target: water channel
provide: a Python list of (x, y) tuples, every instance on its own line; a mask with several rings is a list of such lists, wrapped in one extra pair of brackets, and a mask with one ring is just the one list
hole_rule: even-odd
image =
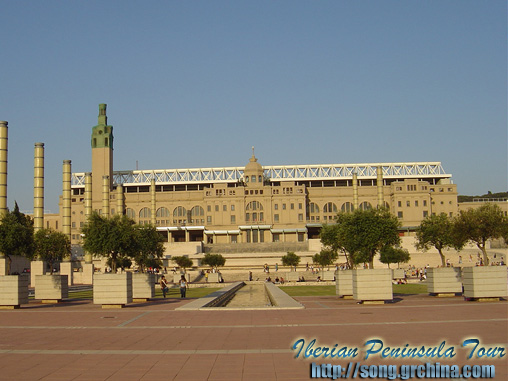
[(261, 308), (272, 307), (270, 300), (265, 290), (265, 284), (249, 284), (244, 286), (237, 291), (233, 297), (227, 304), (222, 307), (226, 308)]

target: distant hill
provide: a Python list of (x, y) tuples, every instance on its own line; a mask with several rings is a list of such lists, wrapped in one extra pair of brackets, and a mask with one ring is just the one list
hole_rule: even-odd
[(472, 202), (474, 198), (475, 199), (479, 198), (486, 199), (508, 199), (508, 192), (503, 192), (493, 193), (489, 191), (488, 193), (480, 196), (475, 196), (459, 195), (458, 197), (458, 201), (459, 203), (464, 202)]

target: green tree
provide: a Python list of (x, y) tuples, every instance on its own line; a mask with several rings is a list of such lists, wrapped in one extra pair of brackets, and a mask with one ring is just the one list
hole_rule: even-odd
[(403, 263), (407, 263), (410, 259), (410, 254), (406, 249), (398, 248), (391, 246), (384, 246), (380, 251), (380, 260), (382, 263), (387, 264), (389, 269), (391, 263), (396, 263), (398, 264)]
[(454, 223), (446, 214), (442, 213), (438, 215), (432, 215), (425, 218), (417, 229), (416, 232), (416, 248), (425, 251), (432, 247), (436, 248), (440, 256), (442, 262), (442, 266), (446, 266), (446, 259), (443, 250), (447, 248), (455, 247), (456, 249), (460, 249), (462, 245), (456, 238), (453, 227)]
[(193, 266), (193, 262), (192, 259), (189, 258), (184, 256), (176, 256), (171, 258), (171, 260), (177, 264), (180, 268), (183, 268), (185, 274), (186, 271), (186, 268), (192, 267)]
[(58, 263), (65, 257), (71, 255), (71, 244), (68, 236), (61, 232), (44, 228), (37, 231), (34, 236), (35, 256), (49, 264), (51, 268), (51, 274), (53, 274), (54, 264)]
[(7, 257), (9, 264), (12, 260), (11, 256), (21, 256), (30, 260), (34, 259), (34, 231), (32, 218), (20, 212), (17, 203), (15, 204), (14, 210), (6, 212), (0, 221), (0, 251)]
[(220, 254), (205, 254), (201, 262), (203, 265), (213, 267), (211, 268), (217, 268), (225, 265), (226, 259)]
[(117, 258), (124, 257), (132, 258), (136, 255), (137, 245), (135, 240), (134, 225), (134, 221), (124, 215), (116, 215), (110, 218), (103, 217), (94, 212), (89, 218), (82, 230), (84, 235), (83, 244), (84, 250), (96, 256), (102, 256), (111, 259), (111, 267), (114, 274), (116, 272), (117, 264)]
[(322, 249), (320, 253), (316, 253), (312, 258), (314, 263), (318, 264), (323, 268), (326, 266), (330, 266), (338, 257), (338, 253), (333, 250), (329, 249)]
[(162, 261), (161, 259), (164, 253), (163, 238), (157, 231), (156, 228), (150, 225), (136, 225), (134, 230), (135, 236), (135, 243), (136, 241), (134, 258), (139, 267), (141, 272), (144, 272), (145, 268), (150, 267), (158, 267), (162, 266)]
[(338, 233), (338, 237), (340, 244), (349, 254), (353, 264), (365, 263), (369, 263), (369, 268), (374, 268), (373, 261), (376, 254), (385, 246), (394, 246), (400, 244), (400, 238), (398, 234), (399, 223), (398, 219), (394, 216), (385, 208), (363, 210), (358, 209), (350, 213), (340, 213), (337, 217)]
[(296, 270), (296, 266), (300, 263), (300, 260), (301, 258), (293, 252), (287, 252), (287, 254), (281, 258), (282, 264), (285, 266), (294, 267)]
[(469, 241), (474, 242), (482, 252), (484, 265), (488, 265), (489, 261), (486, 249), (486, 245), (489, 240), (499, 238), (506, 234), (508, 219), (503, 213), (501, 209), (496, 204), (487, 203), (475, 209), (469, 209), (465, 211), (461, 211), (454, 221), (454, 230), (456, 239), (459, 244)]
[[(343, 238), (343, 232), (341, 229), (341, 224), (325, 224), (322, 228), (320, 234), (320, 240), (324, 247), (336, 253), (338, 258), (338, 253), (341, 252), (345, 256), (347, 264), (350, 269), (354, 267), (354, 263), (350, 254), (345, 246), (346, 242)], [(351, 215), (348, 214), (341, 214), (340, 221), (343, 222)]]

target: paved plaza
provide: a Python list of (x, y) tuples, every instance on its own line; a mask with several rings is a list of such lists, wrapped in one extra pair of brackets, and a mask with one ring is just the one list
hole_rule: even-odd
[[(454, 347), (456, 355), (453, 359), (432, 359), (443, 364), (495, 365), (495, 379), (504, 380), (508, 378), (508, 356), (501, 358), (465, 359), (470, 352), (460, 345), (466, 338), (478, 338), (485, 347), (508, 346), (508, 305), (506, 301), (482, 303), (464, 301), (462, 297), (436, 298), (425, 295), (396, 295), (393, 303), (382, 305), (360, 305), (352, 300), (343, 300), (333, 296), (295, 298), (305, 306), (304, 310), (174, 311), (190, 300), (170, 299), (157, 299), (147, 303), (133, 304), (122, 309), (106, 310), (88, 300), (72, 300), (56, 305), (45, 305), (33, 300), (18, 310), (0, 311), (0, 380), (306, 380), (310, 378), (310, 360), (296, 358), (291, 346), (300, 338), (310, 341), (316, 339), (316, 346), (359, 348), (362, 352), (368, 339), (377, 338), (390, 347), (418, 346), (435, 347), (446, 341), (446, 347)], [(346, 365), (351, 361), (367, 364), (424, 364), (427, 360), (413, 359), (384, 359), (377, 357), (365, 361), (361, 351), (357, 358), (340, 360), (320, 357), (314, 362)]]

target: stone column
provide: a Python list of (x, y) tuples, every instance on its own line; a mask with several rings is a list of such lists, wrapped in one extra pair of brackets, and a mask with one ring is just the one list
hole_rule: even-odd
[[(63, 160), (63, 182), (62, 205), (63, 216), (62, 219), (62, 226), (63, 232), (71, 241), (71, 160)], [(70, 255), (65, 257), (60, 265), (60, 275), (68, 275), (68, 284), (71, 285), (73, 281), (72, 264)]]
[[(34, 228), (34, 232), (36, 232), (44, 227), (44, 143), (35, 143), (34, 152)], [(36, 276), (43, 275), (46, 273), (46, 262), (41, 260), (31, 261), (31, 283), (32, 287), (35, 287), (35, 280)]]
[(380, 208), (384, 206), (384, 202), (383, 181), (383, 173), (382, 166), (378, 166), (377, 169), (377, 183), (376, 181), (377, 189), (377, 204), (378, 208)]
[[(85, 201), (84, 199), (85, 205), (84, 203), (85, 211), (85, 223), (87, 223), (92, 213), (93, 208), (92, 207), (92, 174), (88, 171), (85, 175), (85, 188), (84, 195)], [(91, 276), (94, 274), (92, 269), (92, 275), (88, 276), (85, 275), (85, 271), (87, 273), (91, 272), (89, 268), (85, 269), (83, 266), (83, 277), (87, 279), (87, 280), (83, 279), (83, 283), (88, 283), (89, 279), (90, 284), (93, 282)], [(92, 254), (85, 251), (85, 265), (89, 265), (92, 264)], [(93, 264), (92, 267), (93, 270)]]
[(7, 212), (7, 167), (8, 145), (8, 121), (0, 121), (0, 216)]
[[(63, 218), (62, 225), (63, 233), (67, 235), (70, 241), (71, 239), (71, 160), (63, 160), (63, 192), (62, 197), (63, 201), (62, 204)], [(70, 261), (70, 258), (66, 259)]]
[[(8, 142), (8, 121), (0, 121), (0, 219), (7, 211), (7, 164)], [(0, 252), (0, 275), (4, 275), (8, 274), (8, 264), (4, 254)]]
[(152, 179), (151, 182), (150, 190), (151, 192), (151, 224), (154, 226), (156, 226), (156, 196), (155, 183), (155, 179)]
[(85, 219), (88, 220), (88, 219), (92, 213), (93, 208), (92, 207), (92, 176), (91, 172), (87, 172), (86, 174), (85, 172), (85, 189), (84, 193), (85, 203), (84, 205), (85, 209)]
[(117, 195), (117, 214), (122, 215), (124, 214), (124, 201), (123, 186), (122, 184), (118, 184), (116, 189)]
[[(36, 232), (44, 227), (44, 143), (35, 143), (34, 152), (34, 227), (34, 231)], [(44, 275), (46, 272), (46, 262), (41, 260), (35, 260), (30, 263), (30, 268), (31, 286), (35, 288), (35, 280), (36, 276)]]
[(359, 206), (358, 195), (358, 183), (357, 172), (353, 173), (353, 204), (354, 210), (357, 210)]
[(102, 196), (102, 216), (106, 218), (109, 218), (110, 212), (110, 205), (109, 207), (110, 201), (110, 185), (109, 176), (105, 175), (101, 178), (103, 179)]
[(44, 228), (44, 143), (35, 143), (34, 154), (34, 224), (34, 232)]

